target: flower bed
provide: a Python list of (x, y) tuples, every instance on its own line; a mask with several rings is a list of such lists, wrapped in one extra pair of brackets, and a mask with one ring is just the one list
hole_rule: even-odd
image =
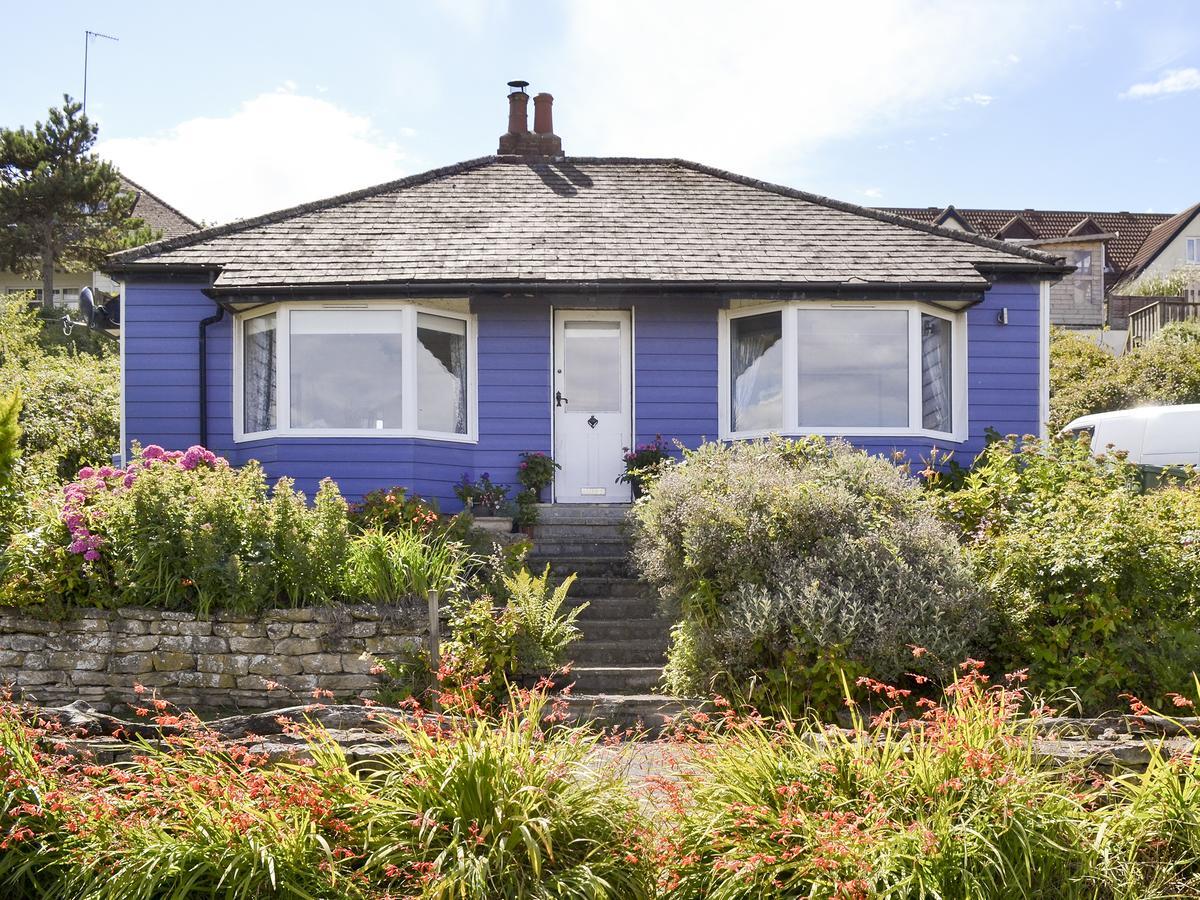
[(283, 606), (318, 606), (335, 602), (390, 601), (432, 590), (459, 590), (473, 577), (487, 577), (488, 560), (467, 546), (468, 527), (457, 519), (440, 519), (435, 510), (397, 489), (372, 495), (352, 511), (332, 481), (324, 480), (310, 505), (286, 477), (269, 489), (263, 469), (255, 462), (236, 468), (202, 446), (171, 452), (153, 444), (141, 450), (127, 467), (86, 467), (60, 491), (34, 496), (0, 558), (0, 604), (48, 608), (141, 606), (206, 613), (219, 609), (248, 613)]
[[(1200, 775), (1196, 736), (1179, 721), (1154, 716), (1136, 702), (1133, 716), (1112, 719), (1131, 731), (1158, 729), (1178, 736), (1171, 756), (1149, 739), (1140, 771), (1090, 769), (1077, 755), (1053, 759), (1039, 733), (1072, 724), (1039, 716), (1017, 674), (1002, 686), (990, 685), (978, 662), (968, 661), (940, 701), (865, 678), (878, 712), (847, 729), (739, 715), (723, 703), (680, 724), (674, 736), (633, 757), (585, 729), (561, 725), (563, 710), (536, 693), (513, 692), (509, 706), (493, 716), (462, 708), (450, 717), (420, 711), (315, 705), (203, 724), (146, 691), (129, 722), (68, 710), (35, 710), (0, 701), (0, 775), (8, 789), (0, 811), (0, 888), (6, 895), (96, 898), (135, 896), (368, 898), (433, 897), (753, 898), (988, 897), (1129, 898), (1195, 896), (1200, 888)], [(626, 763), (654, 771), (630, 776)]]

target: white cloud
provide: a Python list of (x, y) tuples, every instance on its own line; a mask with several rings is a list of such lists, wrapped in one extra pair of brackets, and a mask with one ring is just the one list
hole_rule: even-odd
[(1133, 85), (1119, 96), (1123, 99), (1144, 99), (1190, 91), (1200, 90), (1200, 69), (1194, 68), (1186, 68), (1169, 71), (1156, 81), (1139, 83)]
[(249, 99), (227, 117), (188, 119), (166, 133), (148, 137), (115, 139), (101, 142), (96, 149), (135, 181), (143, 184), (192, 217), (215, 223), (247, 217), (393, 179), (403, 174), (404, 154), (398, 145), (377, 135), (368, 118), (351, 113), (326, 100), (281, 90)]
[(953, 105), (959, 105), (964, 104), (985, 107), (991, 104), (994, 98), (990, 95), (978, 92), (975, 92), (968, 95), (958, 98)]
[(881, 189), (877, 187), (869, 187), (861, 190), (861, 194), (865, 197), (871, 200), (877, 200), (883, 198), (883, 193)]
[[(564, 5), (569, 17), (563, 51), (573, 77), (568, 85), (534, 85), (557, 96), (556, 120), (569, 152), (686, 156), (748, 172), (801, 160), (819, 145), (911, 124), (917, 117), (943, 115), (950, 101), (987, 105), (994, 84), (1028, 76), (1031, 67), (1059, 37), (1056, 20), (1070, 21), (1075, 5), (1061, 2), (1048, 12), (1034, 0), (1016, 0), (1003, 4), (962, 3), (957, 0), (899, 0), (887, 3), (722, 2), (718, 0), (591, 0)], [(1039, 29), (1028, 28), (1034, 17), (1040, 21)]]

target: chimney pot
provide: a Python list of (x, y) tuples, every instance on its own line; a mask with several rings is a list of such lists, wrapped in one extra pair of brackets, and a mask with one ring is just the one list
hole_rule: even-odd
[(553, 134), (552, 110), (553, 98), (551, 94), (543, 92), (538, 94), (534, 98), (534, 131), (538, 134)]
[(524, 134), (528, 132), (528, 117), (527, 113), (528, 95), (522, 91), (516, 90), (508, 95), (509, 105), (508, 134)]

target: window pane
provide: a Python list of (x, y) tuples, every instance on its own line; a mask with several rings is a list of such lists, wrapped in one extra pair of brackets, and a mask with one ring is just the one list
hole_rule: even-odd
[(423, 430), (462, 434), (467, 434), (467, 415), (466, 322), (460, 319), (421, 313), (417, 315), (418, 390), (419, 399), (418, 427)]
[(947, 432), (952, 431), (952, 327), (949, 321), (939, 317), (922, 314), (921, 319), (922, 404), (923, 414), (923, 426), (928, 429)]
[(402, 312), (398, 310), (302, 310), (290, 314), (290, 425), (296, 428), (396, 429), (402, 428)]
[(731, 430), (735, 432), (777, 430), (782, 427), (782, 312), (774, 312), (730, 319)]
[(243, 321), (243, 432), (250, 433), (273, 430), (276, 426), (276, 313), (272, 313)]
[(573, 412), (619, 412), (621, 408), (621, 334), (619, 321), (566, 321), (564, 327), (563, 365), (564, 369), (562, 392)]
[(799, 309), (797, 313), (798, 390), (799, 424), (803, 427), (906, 427), (909, 423), (908, 312), (903, 310), (829, 309)]

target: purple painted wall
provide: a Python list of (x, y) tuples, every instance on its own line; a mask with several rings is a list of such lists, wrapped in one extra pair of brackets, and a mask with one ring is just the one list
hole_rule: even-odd
[[(478, 320), (478, 444), (406, 438), (280, 438), (234, 444), (232, 437), (232, 329), (229, 317), (209, 329), (209, 445), (237, 464), (258, 458), (272, 479), (288, 474), (310, 495), (322, 477), (334, 477), (346, 495), (355, 498), (374, 488), (402, 484), (452, 510), (458, 507), (452, 488), (464, 471), (474, 477), (486, 471), (497, 483), (514, 484), (519, 452), (551, 449), (550, 351), (551, 303), (541, 299), (480, 297), (471, 304)], [(198, 322), (216, 309), (197, 283), (128, 283), (124, 324), (126, 437), (131, 441), (180, 449), (198, 441)], [(634, 304), (635, 433), (640, 443), (659, 435), (693, 446), (718, 434), (717, 391), (718, 302), (712, 298), (653, 298)], [(1038, 285), (1001, 282), (968, 315), (969, 440), (961, 444), (936, 442), (966, 465), (982, 446), (988, 425), (1002, 432), (1038, 432)], [(854, 443), (878, 453), (904, 452), (916, 462), (927, 456), (934, 441), (927, 439), (850, 438)], [(995, 316), (1001, 307), (1009, 308), (1009, 325), (998, 325)]]

